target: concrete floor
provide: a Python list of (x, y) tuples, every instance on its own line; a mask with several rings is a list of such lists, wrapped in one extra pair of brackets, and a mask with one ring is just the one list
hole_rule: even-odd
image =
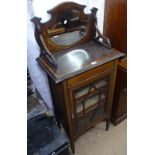
[(95, 127), (91, 129), (87, 132), (80, 136), (75, 143), (75, 154), (73, 155), (127, 155), (127, 120), (122, 121), (119, 125), (115, 126), (112, 124), (110, 124), (109, 131), (106, 131), (105, 128), (105, 122), (102, 122)]

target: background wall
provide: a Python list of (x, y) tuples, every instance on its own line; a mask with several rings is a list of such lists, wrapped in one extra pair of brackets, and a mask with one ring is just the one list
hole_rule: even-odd
[[(42, 22), (44, 22), (50, 18), (50, 16), (45, 12), (60, 3), (62, 2), (69, 1), (67, 0), (59, 0), (55, 1), (51, 0), (31, 0), (33, 1), (28, 0), (27, 6), (28, 4), (27, 11), (27, 64), (33, 81), (36, 87), (45, 101), (49, 107), (53, 109), (52, 102), (52, 97), (51, 97), (47, 79), (45, 72), (42, 70), (36, 61), (36, 59), (39, 55), (39, 48), (35, 40), (34, 35), (34, 29), (33, 24), (29, 20), (35, 16), (40, 17), (42, 18)], [(104, 5), (105, 1), (106, 0), (71, 0), (77, 3), (82, 4), (87, 6), (84, 11), (87, 13), (90, 13), (90, 9), (93, 7), (99, 8), (98, 9), (97, 16), (98, 22), (98, 26), (101, 32), (103, 32)]]

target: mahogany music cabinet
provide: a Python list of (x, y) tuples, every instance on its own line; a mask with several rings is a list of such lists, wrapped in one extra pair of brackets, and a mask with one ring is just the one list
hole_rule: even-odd
[(96, 18), (97, 8), (92, 8), (90, 14), (85, 14), (84, 11), (85, 6), (70, 2), (60, 4), (47, 12), (53, 17), (45, 23), (41, 23), (41, 18), (34, 17), (32, 20), (35, 26), (35, 37), (41, 51), (40, 56), (36, 59), (40, 65), (47, 74), (52, 96), (56, 119), (59, 125), (61, 123), (68, 134), (70, 140), (72, 151), (75, 152), (74, 143), (77, 137), (102, 120), (106, 120), (106, 130), (108, 130), (110, 121), (112, 103), (118, 59), (124, 55), (111, 47), (109, 39), (102, 35), (97, 27), (97, 20)]

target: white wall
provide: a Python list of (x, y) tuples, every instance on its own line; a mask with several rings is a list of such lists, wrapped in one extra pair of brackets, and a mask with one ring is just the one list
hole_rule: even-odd
[(27, 23), (27, 63), (32, 79), (34, 83), (34, 84), (40, 93), (44, 100), (48, 105), (51, 109), (52, 107), (52, 102), (50, 94), (50, 92), (48, 84), (47, 77), (45, 73), (40, 67), (37, 62), (36, 59), (39, 55), (40, 53), (39, 48), (36, 42), (34, 35), (34, 27), (30, 19), (34, 16), (32, 8), (32, 4), (30, 0), (29, 0), (27, 6), (28, 4)]
[[(28, 3), (28, 7), (27, 30), (27, 37), (28, 35), (27, 42), (27, 61), (29, 70), (33, 80), (36, 87), (39, 91), (46, 103), (52, 108), (52, 102), (50, 94), (50, 90), (49, 90), (47, 78), (45, 72), (41, 69), (39, 65), (37, 64), (36, 59), (39, 55), (39, 48), (35, 40), (33, 30), (34, 32), (33, 25), (30, 21), (30, 19), (34, 16), (41, 17), (43, 22), (49, 19), (51, 17), (45, 12), (60, 3), (62, 2), (69, 1), (67, 0), (35, 0), (31, 1), (29, 0)], [(97, 16), (98, 22), (98, 26), (101, 32), (103, 32), (103, 30), (104, 4), (105, 0), (71, 0), (73, 1), (87, 6), (85, 10), (86, 13), (90, 13), (90, 9), (93, 7), (99, 8), (98, 9)]]

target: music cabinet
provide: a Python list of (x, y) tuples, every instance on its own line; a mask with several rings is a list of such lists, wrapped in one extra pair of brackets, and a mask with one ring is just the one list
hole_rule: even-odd
[(102, 120), (106, 120), (106, 130), (108, 130), (110, 121), (112, 103), (118, 59), (124, 55), (111, 47), (109, 39), (102, 35), (97, 27), (97, 20), (96, 18), (97, 8), (92, 8), (90, 14), (85, 14), (84, 11), (85, 6), (70, 2), (62, 3), (47, 12), (52, 15), (51, 19), (45, 23), (40, 23), (41, 18), (34, 17), (32, 20), (35, 26), (35, 36), (41, 51), (41, 53), (37, 60), (40, 65), (47, 74), (52, 96), (56, 119), (60, 127), (62, 125), (67, 132), (70, 140), (72, 151), (75, 152), (74, 143), (77, 137)]

